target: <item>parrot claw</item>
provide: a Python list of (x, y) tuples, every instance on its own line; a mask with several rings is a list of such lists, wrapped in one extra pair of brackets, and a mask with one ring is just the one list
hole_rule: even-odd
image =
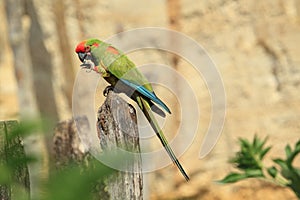
[(113, 91), (114, 87), (113, 89), (113, 86), (110, 85), (106, 87), (103, 91), (103, 94), (106, 98), (107, 96), (109, 92), (109, 91)]

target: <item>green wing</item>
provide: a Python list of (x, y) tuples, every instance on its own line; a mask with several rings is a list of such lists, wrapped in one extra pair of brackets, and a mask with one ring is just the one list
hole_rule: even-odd
[(108, 71), (123, 83), (127, 85), (137, 91), (142, 95), (146, 97), (161, 106), (165, 110), (169, 113), (171, 113), (170, 109), (156, 96), (153, 90), (152, 86), (147, 79), (136, 67), (134, 63), (129, 60), (127, 56), (120, 51), (108, 44), (105, 43), (92, 50), (92, 54), (96, 55), (97, 63), (106, 67)]
[(136, 85), (145, 87), (149, 92), (153, 92), (153, 89), (151, 85), (147, 79), (136, 67), (134, 63), (130, 61), (126, 55), (125, 55), (119, 50), (113, 47), (109, 44), (102, 42), (98, 47), (94, 47), (92, 50), (93, 55), (95, 55), (96, 60), (99, 65), (103, 65), (108, 68), (108, 71), (119, 79), (122, 80), (126, 80)]
[(129, 82), (138, 86), (142, 86), (150, 92), (153, 92), (153, 89), (151, 85), (147, 79), (136, 67), (134, 63), (130, 61), (126, 55), (122, 55), (114, 61), (108, 68), (109, 72), (111, 73), (119, 79), (129, 81)]

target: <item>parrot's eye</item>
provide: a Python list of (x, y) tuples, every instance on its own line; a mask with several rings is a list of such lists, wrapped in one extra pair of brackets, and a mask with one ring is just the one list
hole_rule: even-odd
[(90, 46), (86, 46), (85, 48), (85, 52), (90, 52), (91, 47)]

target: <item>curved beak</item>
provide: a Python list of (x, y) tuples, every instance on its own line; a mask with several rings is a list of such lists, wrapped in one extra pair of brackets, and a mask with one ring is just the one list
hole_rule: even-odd
[(92, 56), (90, 52), (83, 53), (79, 52), (81, 53), (78, 53), (78, 56), (80, 60), (83, 63), (80, 65), (83, 69), (84, 68), (90, 69), (95, 67), (95, 65), (93, 61)]
[(87, 54), (85, 53), (78, 53), (78, 56), (81, 62), (84, 62), (85, 57), (86, 59)]

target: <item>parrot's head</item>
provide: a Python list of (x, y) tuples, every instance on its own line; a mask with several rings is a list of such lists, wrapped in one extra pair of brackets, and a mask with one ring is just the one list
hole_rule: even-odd
[(92, 53), (93, 49), (97, 48), (102, 42), (100, 40), (96, 39), (93, 38), (93, 39), (84, 40), (77, 45), (75, 51), (78, 55), (79, 58), (82, 63), (80, 66), (84, 68), (92, 69), (97, 65), (96, 60)]

